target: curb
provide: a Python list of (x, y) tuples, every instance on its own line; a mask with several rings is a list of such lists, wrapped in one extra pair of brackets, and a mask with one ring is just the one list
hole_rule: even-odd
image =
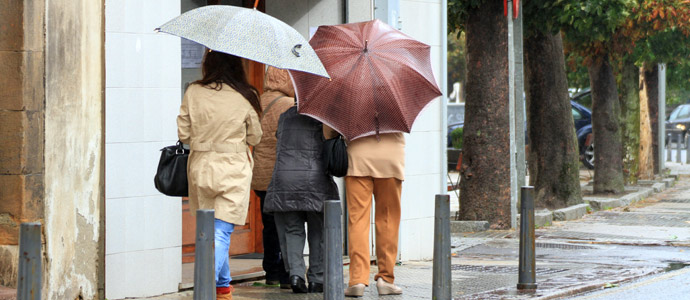
[[(552, 225), (553, 221), (567, 221), (579, 219), (586, 215), (589, 210), (597, 211), (626, 206), (635, 203), (644, 199), (655, 193), (660, 192), (674, 185), (677, 177), (668, 177), (660, 180), (640, 180), (636, 186), (626, 186), (625, 191), (630, 193), (628, 194), (621, 196), (604, 197), (598, 196), (583, 196), (583, 203), (552, 211), (545, 209), (535, 211), (535, 227), (543, 227)], [(489, 223), (486, 221), (451, 221), (450, 228), (451, 233), (456, 233), (479, 232), (489, 230)], [(593, 190), (593, 182), (591, 182), (581, 186), (582, 190)], [(517, 223), (520, 224), (520, 214), (517, 215)]]
[(489, 221), (450, 221), (450, 229), (451, 233), (479, 232), (489, 230)]

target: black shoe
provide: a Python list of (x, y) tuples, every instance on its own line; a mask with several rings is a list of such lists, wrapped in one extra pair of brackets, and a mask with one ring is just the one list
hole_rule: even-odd
[(310, 281), (308, 288), (309, 293), (323, 293), (323, 284), (321, 283), (311, 283)]
[(297, 275), (292, 275), (290, 278), (290, 284), (293, 291), (293, 293), (307, 293), (308, 291), (306, 284), (304, 279), (301, 278)]

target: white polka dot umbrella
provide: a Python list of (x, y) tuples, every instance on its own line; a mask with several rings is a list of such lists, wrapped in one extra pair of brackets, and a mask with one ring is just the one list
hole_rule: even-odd
[(254, 9), (223, 5), (210, 5), (191, 10), (169, 21), (155, 30), (181, 37), (199, 43), (213, 50), (227, 53), (283, 69), (297, 70), (329, 78), (326, 70), (313, 49), (305, 38), (293, 28), (280, 20)]

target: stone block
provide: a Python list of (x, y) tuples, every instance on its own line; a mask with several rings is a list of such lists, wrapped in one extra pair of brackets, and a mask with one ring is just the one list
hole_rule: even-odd
[(489, 222), (485, 221), (451, 221), (450, 228), (451, 233), (479, 232), (488, 230), (490, 226), (489, 227)]
[(8, 213), (0, 213), (0, 245), (18, 245), (19, 235), (19, 226), (20, 222), (14, 218)]
[(44, 1), (25, 0), (15, 0), (11, 1), (0, 1), (0, 51), (7, 50), (12, 50), (14, 51), (21, 50), (42, 51), (44, 34), (43, 18), (45, 9), (45, 5)]
[(35, 221), (43, 218), (44, 214), (43, 196), (44, 194), (43, 175), (0, 175), (0, 213), (6, 213), (17, 219), (24, 221)]
[(42, 173), (44, 165), (44, 147), (43, 143), (44, 139), (44, 120), (42, 112), (10, 111), (0, 111), (0, 145), (4, 145), (0, 149), (0, 174), (12, 174), (16, 175), (23, 174)]
[(578, 219), (583, 217), (587, 212), (588, 204), (580, 204), (553, 211), (553, 219), (556, 221), (565, 221)]
[(616, 198), (603, 198), (585, 197), (585, 201), (589, 203), (590, 207), (594, 210), (604, 210), (612, 208), (619, 207), (623, 206), (624, 204), (620, 199)]
[(552, 225), (553, 221), (553, 214), (551, 211), (547, 210), (538, 210), (540, 211), (535, 211), (535, 218), (534, 223), (535, 227), (541, 227), (548, 226)]
[(0, 109), (17, 111), (22, 110), (39, 111), (43, 110), (44, 104), (44, 57), (43, 52), (11, 51), (0, 51), (0, 74), (6, 74), (0, 77), (0, 84), (3, 88), (0, 91)]
[[(6, 293), (4, 294), (0, 293), (0, 295), (7, 296), (12, 293), (5, 291), (7, 290), (2, 290), (2, 287), (12, 288), (16, 291), (17, 278), (18, 272), (18, 259), (19, 255), (18, 246), (14, 245), (0, 245), (0, 291)], [(14, 298), (4, 298), (0, 297), (0, 300), (12, 299)]]

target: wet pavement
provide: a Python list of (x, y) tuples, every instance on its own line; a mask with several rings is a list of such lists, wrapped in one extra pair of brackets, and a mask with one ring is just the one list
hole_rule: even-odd
[[(591, 213), (578, 220), (554, 223), (550, 226), (536, 230), (536, 269), (538, 290), (532, 291), (518, 291), (516, 287), (518, 279), (518, 269), (519, 233), (513, 230), (459, 234), (452, 237), (452, 289), (454, 299), (563, 299), (589, 292), (604, 290), (605, 294), (591, 294), (582, 299), (648, 299), (657, 298), (653, 293), (641, 298), (632, 298), (631, 294), (650, 293), (682, 285), (688, 286), (690, 273), (666, 278), (662, 276), (690, 269), (684, 267), (690, 265), (690, 167), (672, 169), (681, 176), (675, 186), (630, 206)], [(396, 283), (404, 289), (404, 295), (381, 297), (388, 300), (407, 299), (431, 299), (432, 261), (406, 262), (396, 268)], [(255, 282), (250, 281), (236, 284), (232, 299), (323, 299), (323, 294), (294, 294), (290, 291), (261, 285), (261, 281)], [(192, 291), (146, 299), (192, 300)], [(379, 299), (372, 279), (376, 268), (372, 267), (371, 283), (362, 299)], [(661, 276), (653, 283), (635, 286), (636, 282), (640, 282)], [(681, 299), (671, 295), (665, 299)], [(347, 265), (343, 271), (347, 278)], [(621, 290), (620, 294), (612, 293)]]

